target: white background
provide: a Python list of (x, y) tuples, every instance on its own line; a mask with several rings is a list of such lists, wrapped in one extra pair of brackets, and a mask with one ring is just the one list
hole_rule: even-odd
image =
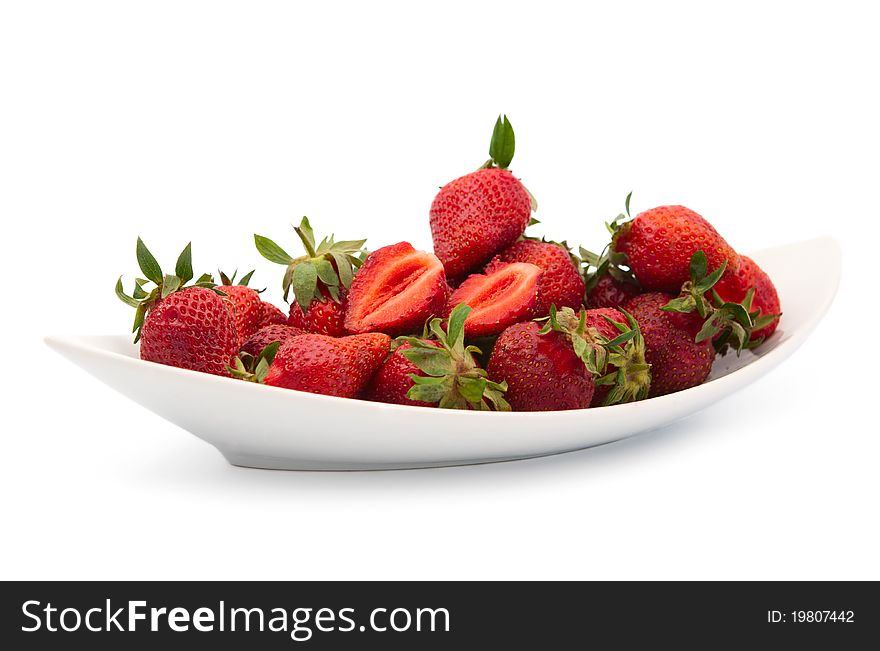
[[(8, 2), (0, 11), (0, 239), (5, 284), (0, 299), (4, 348), (0, 566), (1, 578), (419, 578), (879, 578), (876, 326), (878, 121), (876, 18), (865, 3), (558, 3), (461, 3)], [(253, 471), (230, 467), (214, 449), (118, 396), (45, 348), (40, 338), (47, 333), (124, 333), (133, 315), (111, 292), (118, 273), (135, 274), (134, 241), (139, 233), (167, 266), (191, 238), (198, 270), (258, 268), (255, 278), (277, 301), (281, 268), (259, 259), (250, 236), (259, 231), (294, 249), (290, 222), (309, 214), (319, 232), (368, 239), (373, 247), (403, 239), (430, 247), (427, 211), (437, 187), (484, 162), (493, 120), (504, 110), (516, 128), (517, 152), (512, 167), (539, 199), (543, 234), (596, 248), (604, 244), (602, 221), (616, 215), (630, 189), (635, 209), (682, 202), (704, 214), (741, 251), (830, 233), (844, 249), (844, 281), (833, 309), (801, 351), (760, 383), (673, 427), (603, 448), (533, 461), (441, 470), (334, 474)]]

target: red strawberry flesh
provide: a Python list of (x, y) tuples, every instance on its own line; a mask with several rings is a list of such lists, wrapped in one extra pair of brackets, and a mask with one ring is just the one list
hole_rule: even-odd
[(426, 320), (441, 311), (445, 303), (447, 288), (444, 269), (439, 259), (432, 254), (416, 250), (408, 243), (402, 242), (378, 250), (370, 254), (356, 275), (349, 293), (349, 304), (345, 321), (346, 329), (351, 333), (383, 332), (390, 335), (411, 333), (421, 328)]
[(531, 318), (536, 304), (538, 283), (542, 273), (541, 268), (529, 263), (511, 263), (497, 268), (494, 272), (486, 275), (479, 274), (470, 276), (454, 291), (447, 306), (447, 314), (458, 304), (468, 304), (472, 309), (465, 322), (465, 334), (470, 337), (486, 336), (498, 334), (511, 325)]

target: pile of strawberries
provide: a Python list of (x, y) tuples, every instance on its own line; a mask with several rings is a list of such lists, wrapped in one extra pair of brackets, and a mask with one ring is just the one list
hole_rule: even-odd
[(752, 259), (738, 254), (701, 215), (682, 206), (661, 206), (630, 217), (630, 196), (624, 212), (607, 225), (612, 237), (600, 255), (525, 235), (537, 205), (532, 195), (508, 169), (514, 154), (514, 133), (509, 121), (499, 116), (491, 139), (490, 158), (482, 167), (443, 186), (429, 209), (434, 252), (418, 251), (405, 241), (367, 252), (364, 240), (317, 239), (307, 218), (294, 228), (305, 252), (295, 258), (270, 239), (255, 234), (255, 245), (263, 257), (284, 267), (283, 290), (290, 307), (287, 315), (248, 286), (252, 272), (238, 281), (221, 272), (219, 285), (208, 273), (194, 279), (190, 244), (179, 256), (173, 274), (166, 274), (139, 238), (136, 256), (142, 273), (129, 296), (117, 281), (116, 295), (136, 309), (134, 330), (143, 360), (289, 389), (398, 404), (460, 409), (530, 411), (576, 409), (625, 403), (679, 391), (706, 381), (716, 355), (757, 346), (775, 331), (781, 312), (779, 298), (769, 277)]

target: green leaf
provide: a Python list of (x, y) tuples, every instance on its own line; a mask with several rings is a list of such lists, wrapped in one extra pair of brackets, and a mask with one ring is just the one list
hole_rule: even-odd
[(638, 334), (636, 330), (629, 330), (622, 333), (607, 343), (606, 346), (617, 346), (621, 345), (634, 338)]
[[(441, 401), (448, 392), (449, 388), (446, 382), (436, 384), (424, 384), (414, 383), (407, 393), (407, 397), (412, 400), (416, 400), (431, 403), (437, 403)], [(413, 374), (409, 376), (414, 380), (420, 376)]]
[(138, 237), (136, 250), (137, 260), (140, 268), (145, 277), (158, 285), (162, 283), (163, 274), (161, 268), (140, 237)]
[(180, 279), (183, 285), (193, 278), (194, 274), (192, 264), (191, 241), (184, 248), (177, 260), (175, 268), (175, 273)]
[(139, 305), (139, 301), (134, 298), (127, 295), (124, 292), (122, 281), (122, 276), (120, 276), (116, 284), (115, 288), (115, 292), (118, 298), (127, 305), (131, 307), (137, 308)]
[(252, 277), (256, 270), (252, 270), (246, 274), (241, 278), (239, 282), (239, 286), (248, 286), (249, 283)]
[(477, 404), (481, 402), (485, 391), (487, 387), (487, 380), (483, 378), (478, 378), (460, 377), (458, 384), (458, 389), (463, 398), (469, 403)]
[(178, 276), (166, 275), (163, 280), (162, 284), (161, 295), (163, 299), (180, 288), (181, 284), (181, 280)]
[(300, 225), (293, 228), (299, 237), (309, 257), (316, 257), (317, 253), (316, 250), (314, 233), (307, 217), (304, 216), (301, 221)]
[(270, 261), (278, 264), (287, 265), (293, 262), (293, 258), (273, 241), (261, 235), (254, 234), (255, 245), (261, 256)]
[(705, 277), (708, 269), (708, 261), (706, 255), (702, 250), (697, 250), (692, 256), (690, 263), (690, 272), (691, 278), (694, 283), (697, 283)]
[(356, 253), (361, 250), (366, 242), (365, 238), (360, 240), (344, 240), (334, 243), (330, 250), (333, 251), (343, 253)]
[(631, 217), (630, 216), (630, 204), (632, 195), (632, 191), (630, 191), (627, 196), (625, 202), (625, 209), (627, 218)]
[(702, 294), (708, 291), (720, 280), (726, 269), (727, 265), (726, 259), (717, 269), (708, 276), (700, 280), (696, 285), (695, 290)]
[[(134, 299), (139, 300), (146, 298), (148, 294), (143, 288), (143, 284), (140, 279), (136, 279), (132, 295)], [(149, 282), (148, 280), (143, 282)]]
[(258, 359), (265, 361), (269, 365), (273, 362), (279, 348), (282, 342), (280, 341), (276, 341), (267, 345), (260, 353)]
[(316, 267), (312, 263), (307, 261), (299, 264), (295, 266), (292, 276), (292, 285), (295, 297), (301, 308), (305, 311), (308, 307), (314, 297), (317, 286), (317, 279), (318, 279)]
[(450, 314), (447, 329), (447, 341), (450, 347), (454, 347), (460, 340), (463, 341), (463, 333), (465, 321), (472, 310), (471, 307), (465, 304), (457, 304)]
[(693, 312), (696, 308), (696, 301), (692, 295), (682, 296), (671, 300), (659, 309), (669, 312), (673, 312), (688, 313)]
[(497, 166), (502, 169), (508, 168), (514, 155), (515, 145), (515, 135), (511, 124), (504, 114), (498, 117), (495, 125), (490, 143), (489, 153), (491, 158)]
[(339, 283), (342, 287), (349, 288), (353, 280), (352, 265), (346, 254), (331, 251), (330, 254), (336, 263), (338, 273)]
[(134, 320), (132, 332), (136, 334), (134, 342), (136, 343), (140, 340), (141, 330), (144, 323), (147, 310), (147, 303), (142, 303), (137, 306)]
[(339, 278), (331, 263), (324, 258), (318, 258), (314, 262), (318, 277), (325, 285), (332, 286), (337, 286), (339, 283)]
[(441, 348), (431, 347), (430, 349), (414, 348), (410, 348), (402, 351), (403, 356), (415, 365), (418, 369), (427, 374), (434, 377), (439, 377), (447, 375), (452, 371), (452, 367), (449, 355), (445, 350)]
[(723, 320), (723, 315), (720, 313), (716, 313), (704, 323), (700, 330), (695, 337), (695, 342), (698, 343), (714, 337), (721, 329), (721, 323)]

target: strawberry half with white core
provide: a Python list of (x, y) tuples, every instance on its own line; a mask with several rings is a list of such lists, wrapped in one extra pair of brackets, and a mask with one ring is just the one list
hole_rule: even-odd
[(517, 178), (507, 169), (514, 155), (515, 143), (513, 128), (505, 116), (500, 116), (496, 123), (490, 144), (490, 159), (478, 170), (448, 183), (437, 193), (430, 210), (430, 223), (435, 253), (442, 262), (449, 278), (456, 281), (487, 263), (494, 255), (517, 240), (523, 233), (530, 220), (531, 212), (537, 208), (533, 197)]
[(507, 384), (493, 382), (474, 359), (474, 354), (482, 354), (478, 347), (465, 345), (464, 327), (471, 308), (462, 304), (455, 307), (450, 314), (446, 331), (442, 327), (440, 318), (431, 318), (422, 337), (401, 337), (398, 341), (402, 344), (374, 377), (368, 394), (391, 397), (392, 393), (388, 389), (401, 384), (396, 374), (406, 366), (393, 361), (398, 354), (403, 357), (415, 368), (409, 375), (409, 388), (405, 395), (406, 401), (401, 401), (395, 397), (394, 401), (409, 404), (423, 404), (450, 409), (509, 411), (510, 406), (503, 397)]
[(335, 241), (332, 235), (324, 238), (316, 244), (315, 235), (308, 219), (304, 216), (300, 225), (293, 227), (307, 253), (295, 259), (273, 241), (261, 235), (254, 234), (256, 248), (265, 259), (287, 267), (283, 277), (284, 300), (288, 301), (289, 293), (293, 290), (295, 300), (291, 307), (289, 325), (332, 336), (341, 336), (345, 334), (343, 325), (345, 306), (345, 293), (352, 283), (355, 270), (361, 265), (366, 253), (363, 247), (366, 240), (355, 240)]
[(415, 250), (407, 241), (377, 249), (369, 254), (354, 278), (348, 297), (348, 306), (345, 318), (345, 328), (352, 333), (383, 332), (390, 335), (408, 334), (419, 331), (430, 317), (440, 314), (446, 304), (447, 286), (443, 265), (434, 254)]
[(558, 311), (552, 305), (549, 318), (540, 333), (545, 334), (552, 331), (561, 334), (568, 340), (576, 355), (591, 373), (600, 396), (599, 404), (610, 405), (647, 399), (651, 382), (650, 366), (647, 362), (645, 343), (637, 321), (629, 313), (607, 310), (599, 311), (582, 309), (577, 313), (568, 307)]
[(551, 304), (560, 309), (567, 306), (577, 310), (583, 303), (585, 287), (580, 271), (565, 243), (559, 243), (526, 238), (513, 244), (502, 251), (492, 259), (485, 269), (485, 273), (491, 273), (507, 263), (520, 262), (534, 264), (543, 270), (537, 289), (537, 302), (535, 308), (535, 316), (547, 316)]
[(510, 325), (532, 318), (537, 302), (537, 290), (542, 271), (538, 266), (528, 263), (511, 263), (496, 267), (492, 273), (471, 275), (453, 292), (448, 304), (448, 309), (459, 304), (468, 304), (472, 309), (465, 322), (464, 329), (466, 338), (498, 335)]
[[(139, 266), (145, 277), (136, 279), (132, 296), (124, 293), (121, 276), (116, 284), (115, 293), (126, 304), (136, 309), (134, 324), (135, 343), (140, 342), (140, 357), (145, 360), (177, 367), (219, 375), (227, 375), (226, 367), (238, 351), (239, 340), (233, 315), (226, 298), (220, 294), (210, 275), (200, 276), (191, 287), (186, 284), (193, 279), (190, 243), (186, 246), (177, 261), (174, 275), (166, 275), (139, 237), (136, 252)], [(156, 286), (147, 292), (151, 283)]]

